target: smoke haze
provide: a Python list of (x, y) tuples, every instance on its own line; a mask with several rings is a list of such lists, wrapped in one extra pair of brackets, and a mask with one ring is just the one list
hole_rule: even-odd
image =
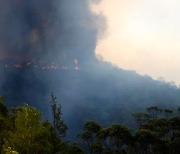
[(84, 120), (90, 119), (94, 119), (104, 124), (115, 122), (122, 122), (131, 126), (133, 125), (131, 115), (134, 112), (142, 110), (150, 105), (156, 105), (168, 107), (177, 106), (180, 99), (180, 92), (179, 88), (172, 84), (161, 81), (156, 81), (147, 76), (140, 76), (134, 72), (122, 70), (110, 64), (97, 59), (95, 53), (96, 44), (98, 39), (106, 28), (106, 22), (103, 16), (94, 14), (90, 10), (90, 4), (100, 2), (97, 0), (29, 0), (2, 0), (0, 3), (0, 73), (0, 93), (5, 96), (9, 106), (15, 106), (26, 102), (33, 106), (38, 107), (44, 114), (44, 118), (49, 118), (50, 111), (49, 107), (50, 93), (54, 92), (62, 106), (65, 119), (68, 123), (71, 132), (71, 136), (75, 136), (83, 124)]
[[(96, 16), (89, 11), (89, 4), (93, 2), (97, 2), (99, 1), (81, 0), (76, 1), (70, 0), (59, 1), (39, 0), (40, 1), (32, 0), (27, 1), (25, 0), (18, 0), (14, 1), (10, 0), (1, 0), (0, 17), (0, 56), (2, 73), (5, 80), (1, 83), (2, 87), (2, 92), (7, 95), (14, 96), (18, 93), (14, 100), (15, 101), (24, 101), (28, 92), (31, 97), (31, 93), (35, 91), (30, 87), (36, 80), (42, 92), (45, 87), (43, 81), (36, 75), (37, 68), (42, 69), (67, 69), (76, 67), (77, 70), (80, 64), (82, 67), (95, 59), (95, 55), (94, 51), (99, 28), (103, 29), (104, 22), (102, 17)], [(101, 24), (102, 22), (102, 27), (97, 27)], [(36, 90), (39, 91), (37, 86)], [(15, 70), (11, 69), (15, 68)]]

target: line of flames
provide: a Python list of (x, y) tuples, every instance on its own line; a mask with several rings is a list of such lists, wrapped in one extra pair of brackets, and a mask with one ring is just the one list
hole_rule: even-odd
[(64, 66), (57, 64), (53, 63), (49, 64), (39, 63), (32, 63), (28, 61), (28, 62), (22, 64), (18, 63), (12, 64), (2, 64), (0, 67), (3, 68), (1, 67), (8, 69), (8, 68), (21, 69), (32, 67), (33, 68), (43, 70), (66, 70), (71, 69), (78, 70), (80, 69), (78, 64), (78, 60), (76, 59), (74, 59), (73, 64), (73, 66)]

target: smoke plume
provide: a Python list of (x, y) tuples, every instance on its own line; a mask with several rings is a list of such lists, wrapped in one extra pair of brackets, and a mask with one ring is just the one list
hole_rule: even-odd
[(122, 122), (130, 126), (134, 125), (131, 116), (133, 112), (144, 110), (147, 106), (156, 105), (168, 107), (177, 106), (180, 99), (180, 90), (174, 85), (160, 81), (155, 81), (151, 78), (147, 76), (140, 76), (134, 72), (117, 68), (108, 63), (96, 59), (95, 50), (98, 37), (106, 28), (105, 20), (103, 16), (97, 15), (90, 11), (90, 3), (99, 3), (99, 0), (1, 0), (0, 3), (0, 94), (5, 96), (9, 106), (16, 106), (26, 102), (33, 106), (37, 107), (43, 112), (44, 118), (49, 118), (50, 108), (49, 110), (50, 93), (54, 92), (62, 106), (65, 119), (68, 123), (72, 137), (74, 137), (81, 128), (85, 120), (90, 119), (94, 119), (104, 124), (115, 122)]
[(2, 93), (15, 103), (21, 101), (34, 101), (37, 99), (32, 99), (32, 96), (35, 97), (45, 94), (45, 91), (50, 91), (48, 90), (49, 81), (44, 82), (38, 73), (42, 74), (42, 70), (55, 70), (78, 69), (90, 64), (91, 62), (95, 60), (95, 55), (94, 51), (96, 44), (99, 29), (103, 29), (104, 24), (103, 17), (97, 16), (90, 11), (89, 4), (93, 2), (99, 2), (96, 0), (64, 0), (60, 1), (56, 0), (51, 1), (47, 0), (6, 0), (2, 0), (0, 7), (0, 64), (2, 77), (1, 82), (1, 93)]

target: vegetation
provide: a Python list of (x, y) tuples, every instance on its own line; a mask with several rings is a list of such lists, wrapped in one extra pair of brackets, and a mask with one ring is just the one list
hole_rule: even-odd
[(56, 97), (52, 94), (51, 98), (52, 122), (46, 121), (41, 121), (41, 113), (37, 109), (27, 105), (20, 106), (10, 110), (7, 109), (4, 98), (0, 96), (0, 150), (2, 154), (81, 154), (85, 153), (92, 154), (179, 154), (180, 152), (179, 145), (180, 147), (180, 126), (179, 107), (176, 112), (169, 109), (161, 109), (156, 106), (148, 107), (145, 113), (137, 113), (133, 114), (135, 120), (139, 126), (136, 132), (119, 123), (112, 124), (106, 127), (103, 126), (94, 121), (87, 121), (84, 125), (82, 132), (79, 136), (82, 142), (78, 144), (66, 142), (63, 137), (65, 136), (68, 128), (62, 117), (62, 112), (61, 107), (57, 103)]
[(52, 103), (53, 125), (49, 121), (41, 122), (41, 113), (36, 109), (30, 106), (26, 105), (21, 106), (16, 108), (9, 112), (5, 105), (3, 97), (0, 97), (0, 150), (2, 154), (7, 154), (11, 153), (16, 154), (50, 154), (55, 153), (59, 154), (72, 153), (72, 154), (77, 153), (82, 153), (82, 150), (75, 144), (70, 144), (62, 141), (62, 135), (66, 133), (67, 127), (63, 120), (61, 116), (62, 114), (61, 109), (54, 100), (55, 97), (53, 97)]

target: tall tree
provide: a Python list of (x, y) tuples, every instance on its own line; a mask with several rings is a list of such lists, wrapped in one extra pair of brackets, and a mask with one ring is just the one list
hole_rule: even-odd
[(60, 137), (58, 138), (61, 138), (65, 136), (68, 128), (65, 122), (63, 121), (62, 116), (62, 109), (61, 105), (59, 105), (57, 104), (57, 100), (56, 96), (54, 96), (53, 92), (51, 95), (51, 102), (50, 100), (52, 114), (53, 118), (53, 124), (56, 135)]

